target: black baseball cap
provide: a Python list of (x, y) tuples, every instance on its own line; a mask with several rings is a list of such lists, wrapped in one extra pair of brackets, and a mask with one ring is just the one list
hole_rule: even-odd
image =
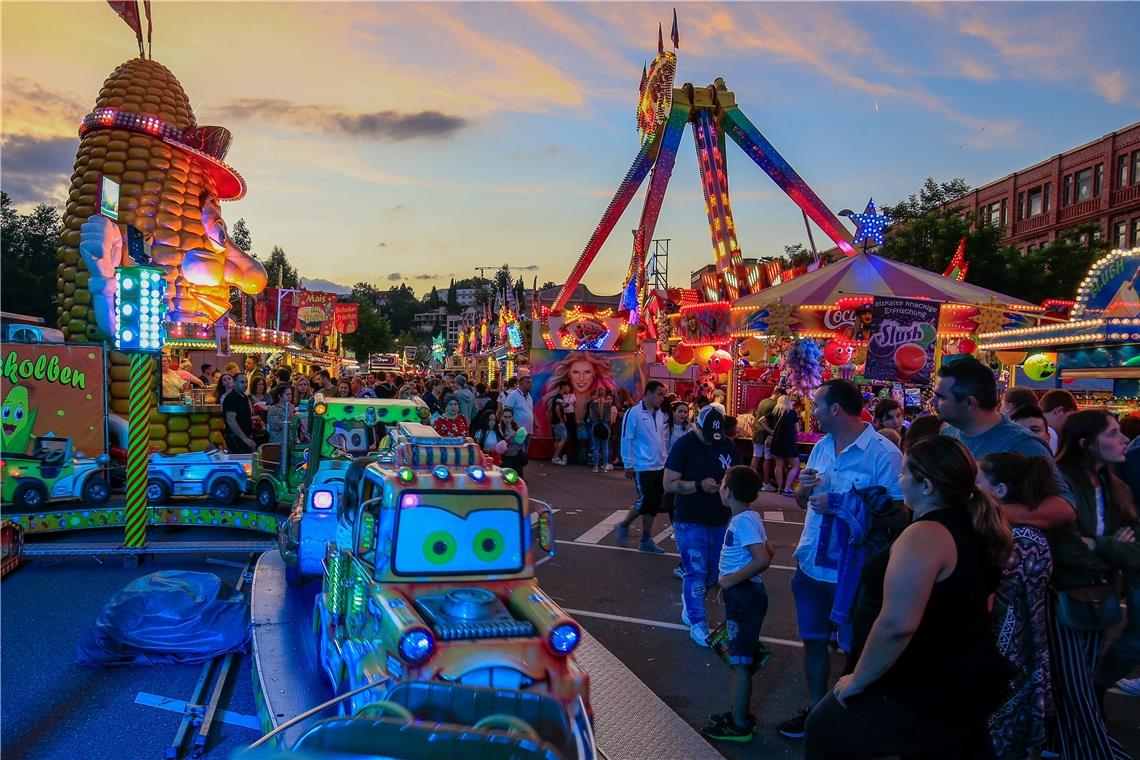
[(724, 428), (724, 415), (715, 407), (708, 405), (703, 408), (698, 415), (697, 422), (702, 431), (702, 435), (706, 440), (717, 441), (722, 440), (722, 432)]

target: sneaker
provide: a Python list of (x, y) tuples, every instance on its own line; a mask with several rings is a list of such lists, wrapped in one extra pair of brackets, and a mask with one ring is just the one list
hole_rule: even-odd
[(626, 546), (629, 538), (629, 526), (624, 523), (617, 523), (614, 529), (616, 541), (619, 546)]
[(614, 466), (611, 464), (607, 464), (603, 467), (605, 472), (609, 472), (614, 470)]
[(766, 483), (762, 486), (761, 491), (766, 492), (775, 492), (777, 491), (776, 487), (769, 483)]
[(600, 471), (599, 467), (595, 465), (593, 468), (593, 472), (595, 473), (599, 473)]
[(744, 727), (738, 726), (732, 721), (731, 714), (727, 713), (721, 716), (709, 716), (715, 718), (701, 730), (705, 736), (714, 740), (748, 743), (753, 739), (755, 731), (755, 716), (749, 716), (749, 721)]
[(674, 569), (673, 574), (677, 579), (683, 580), (684, 576), (684, 573), (681, 565), (679, 563)]
[(643, 539), (639, 544), (639, 550), (643, 552), (658, 554), (666, 554), (665, 550), (656, 545), (652, 540), (647, 540)]
[(1116, 687), (1122, 692), (1127, 695), (1135, 697), (1140, 697), (1140, 678), (1133, 678), (1131, 679), (1123, 679), (1117, 682)]
[(707, 623), (702, 622), (690, 625), (690, 636), (697, 645), (703, 648), (708, 648), (708, 644), (707, 640), (710, 634)]
[(684, 625), (691, 625), (688, 615), (687, 611), (682, 604), (681, 620)]
[(790, 489), (785, 489), (781, 492), (783, 496), (794, 497), (795, 495), (794, 491)]
[(561, 466), (567, 466), (567, 459), (565, 455), (554, 460), (554, 464)]
[(806, 719), (811, 711), (808, 709), (803, 709), (794, 717), (777, 725), (777, 730), (778, 734), (787, 738), (798, 739), (803, 739), (806, 733), (805, 728)]

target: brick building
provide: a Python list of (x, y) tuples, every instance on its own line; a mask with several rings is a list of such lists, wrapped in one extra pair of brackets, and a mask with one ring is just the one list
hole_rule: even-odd
[(1139, 122), (978, 188), (954, 202), (952, 206), (969, 212), (976, 218), (1004, 228), (1004, 240), (1024, 252), (1054, 241), (1060, 231), (1091, 222), (1099, 224), (1099, 235), (1106, 237), (1111, 247), (1124, 248), (1140, 245), (1140, 126)]

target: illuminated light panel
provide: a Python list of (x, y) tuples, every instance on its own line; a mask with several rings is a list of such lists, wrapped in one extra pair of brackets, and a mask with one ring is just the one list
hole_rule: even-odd
[(879, 246), (883, 244), (885, 231), (893, 219), (887, 214), (878, 214), (873, 199), (870, 199), (863, 213), (852, 213), (848, 216), (857, 224), (857, 230), (852, 242), (856, 245), (865, 241), (870, 241)]

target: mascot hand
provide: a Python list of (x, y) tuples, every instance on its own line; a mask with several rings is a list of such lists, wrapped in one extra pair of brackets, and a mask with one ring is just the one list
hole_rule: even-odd
[(84, 263), (90, 274), (88, 285), (97, 326), (105, 336), (110, 337), (114, 335), (116, 325), (114, 315), (115, 267), (121, 263), (123, 243), (121, 231), (116, 223), (101, 215), (92, 215), (81, 225), (79, 251)]

